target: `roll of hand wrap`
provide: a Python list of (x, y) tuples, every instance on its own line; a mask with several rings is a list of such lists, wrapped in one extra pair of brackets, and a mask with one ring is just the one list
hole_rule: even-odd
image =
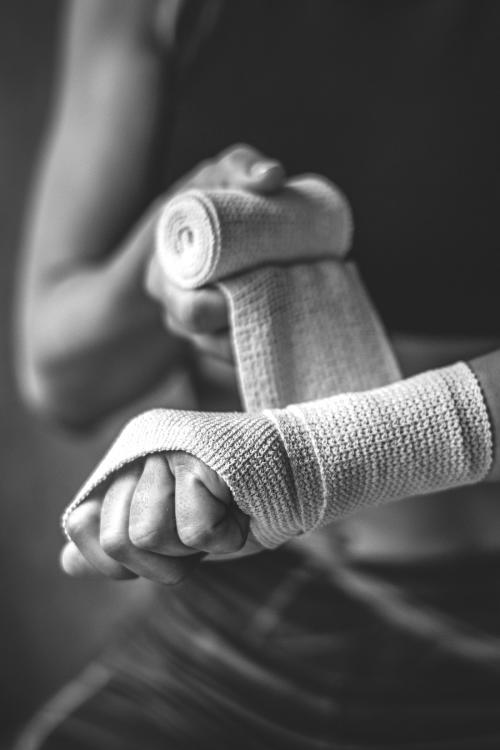
[(366, 295), (353, 265), (342, 261), (348, 247), (350, 221), (347, 205), (332, 185), (312, 177), (292, 183), (280, 198), (263, 198), (233, 191), (191, 192), (177, 197), (166, 208), (158, 229), (158, 250), (166, 272), (185, 287), (221, 280), (230, 303), (232, 330), (243, 398), (248, 412), (212, 414), (158, 409), (132, 419), (66, 511), (62, 522), (104, 480), (125, 464), (150, 453), (181, 449), (200, 458), (227, 482), (239, 507), (251, 517), (252, 532), (264, 546), (272, 547), (362, 507), (397, 498), (479, 481), (488, 473), (492, 458), (491, 426), (480, 388), (471, 370), (463, 363), (395, 383), (400, 374), (377, 316)]
[(166, 206), (158, 223), (157, 236), (157, 256), (166, 275), (181, 287), (192, 288), (218, 282), (228, 298), (232, 335), (242, 400), (247, 412), (344, 392), (377, 386), (398, 379), (399, 371), (377, 315), (367, 296), (354, 265), (344, 260), (350, 246), (352, 223), (350, 209), (345, 198), (331, 182), (316, 176), (307, 176), (290, 181), (280, 193), (272, 198), (235, 190), (188, 191), (172, 199)]
[(168, 277), (179, 286), (191, 289), (244, 273), (249, 270), (272, 264), (290, 264), (322, 258), (344, 258), (349, 248), (352, 231), (352, 220), (348, 203), (340, 191), (326, 179), (315, 176), (305, 176), (290, 181), (279, 193), (271, 198), (241, 190), (216, 189), (205, 191), (189, 190), (169, 200), (157, 224), (157, 247), (158, 257)]

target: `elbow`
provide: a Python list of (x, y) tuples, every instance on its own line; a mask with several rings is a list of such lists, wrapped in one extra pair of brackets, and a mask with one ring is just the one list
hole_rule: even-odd
[(89, 398), (79, 391), (68, 377), (61, 362), (41, 356), (21, 357), (17, 361), (16, 376), (18, 391), (21, 399), (26, 408), (39, 419), (67, 432), (85, 433), (95, 427), (99, 420), (89, 407)]

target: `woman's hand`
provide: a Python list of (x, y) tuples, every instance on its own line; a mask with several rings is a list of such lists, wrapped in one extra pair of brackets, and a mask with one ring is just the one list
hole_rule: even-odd
[[(226, 299), (219, 289), (211, 286), (196, 290), (185, 290), (170, 282), (160, 268), (154, 255), (148, 265), (145, 284), (148, 294), (161, 305), (163, 319), (168, 330), (180, 337), (188, 340), (198, 349), (228, 363), (234, 363), (229, 331), (228, 313)], [(279, 191), (283, 186), (286, 175), (281, 164), (274, 160), (270, 160), (248, 145), (236, 145), (223, 152), (214, 160), (205, 162), (198, 168), (175, 186), (175, 192), (191, 188), (205, 189), (216, 188), (239, 188), (263, 194), (269, 194)]]
[(182, 451), (152, 455), (123, 469), (103, 491), (95, 493), (70, 515), (67, 526), (72, 541), (63, 548), (61, 563), (66, 573), (75, 576), (100, 575), (115, 579), (127, 579), (139, 576), (165, 584), (174, 584), (186, 576), (206, 554), (225, 555), (235, 553), (248, 554), (259, 550), (259, 545), (248, 537), (249, 519), (238, 509), (226, 484), (200, 460)]

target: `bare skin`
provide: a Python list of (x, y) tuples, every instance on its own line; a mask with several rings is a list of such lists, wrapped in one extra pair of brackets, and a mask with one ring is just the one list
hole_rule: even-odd
[[(227, 310), (223, 296), (213, 288), (188, 293), (164, 281), (152, 257), (154, 225), (158, 209), (168, 195), (188, 187), (232, 186), (264, 193), (279, 191), (286, 176), (281, 164), (247, 146), (236, 146), (200, 165), (165, 194), (157, 164), (161, 162), (171, 109), (169, 81), (172, 29), (180, 2), (155, 0), (88, 0), (74, 3), (68, 16), (69, 40), (63, 56), (63, 71), (55, 111), (35, 190), (26, 238), (19, 301), (19, 330), (18, 375), (26, 400), (37, 410), (60, 423), (78, 427), (90, 427), (133, 400), (186, 361), (186, 349), (193, 346), (233, 368)], [(141, 576), (168, 584), (184, 578), (204, 554), (239, 554), (256, 551), (255, 543), (247, 538), (248, 522), (236, 507), (225, 484), (201, 462), (183, 453), (152, 457), (124, 471), (101, 494), (97, 494), (72, 514), (69, 527), (73, 542), (62, 551), (62, 567), (72, 575), (98, 574), (117, 579)], [(496, 352), (472, 360), (492, 413), (496, 435), (500, 430), (500, 354)], [(413, 507), (409, 513), (432, 520), (439, 514), (440, 498), (432, 506)], [(404, 548), (407, 539), (396, 510), (388, 527)], [(474, 357), (478, 350), (473, 342), (463, 342), (449, 360)], [(325, 531), (304, 541), (310, 547), (329, 544), (336, 530)], [(424, 358), (431, 344), (422, 345), (420, 370), (443, 363), (438, 356)], [(465, 507), (478, 516), (477, 500), (464, 498), (460, 507)], [(500, 478), (499, 439), (491, 480)], [(478, 545), (492, 515), (488, 510), (477, 536)], [(364, 527), (377, 530), (377, 519), (367, 514)], [(414, 534), (411, 542), (425, 550), (426, 539)], [(228, 378), (228, 398), (234, 399), (234, 379)], [(440, 536), (444, 548), (450, 533)]]
[(178, 2), (120, 0), (77, 2), (69, 12), (67, 42), (54, 115), (40, 164), (27, 223), (18, 305), (18, 378), (27, 403), (48, 417), (73, 427), (91, 426), (148, 390), (182, 362), (186, 347), (179, 337), (166, 332), (156, 305), (143, 291), (145, 269), (152, 252), (156, 215), (168, 195), (182, 188), (232, 185), (265, 191), (279, 188), (283, 177), (281, 167), (252, 153), (252, 160), (262, 162), (262, 172), (250, 175), (249, 155), (237, 148), (205, 161), (165, 194), (159, 165), (164, 148), (165, 113), (169, 111), (169, 45), (162, 40), (155, 23), (160, 7), (171, 6), (174, 11)]

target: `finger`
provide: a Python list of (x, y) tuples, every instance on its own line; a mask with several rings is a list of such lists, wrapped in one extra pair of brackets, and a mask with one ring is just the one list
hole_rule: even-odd
[(270, 193), (277, 191), (284, 185), (286, 178), (285, 170), (279, 161), (264, 156), (260, 151), (246, 144), (236, 144), (224, 150), (212, 159), (208, 159), (199, 164), (196, 168), (173, 186), (173, 193), (191, 188), (204, 189), (237, 188), (253, 190), (257, 192)]
[(92, 498), (87, 500), (75, 509), (68, 518), (67, 525), (68, 533), (73, 543), (90, 565), (104, 576), (116, 579), (134, 578), (133, 574), (105, 553), (100, 544), (99, 537), (101, 502), (99, 498)]
[(234, 364), (234, 354), (232, 341), (229, 333), (218, 333), (220, 334), (190, 335), (189, 339), (199, 351), (203, 352), (210, 355), (216, 359), (226, 363)]
[(177, 535), (175, 515), (175, 481), (164, 454), (155, 454), (146, 458), (143, 470), (134, 492), (130, 508), (129, 523), (129, 539), (136, 548), (165, 555), (180, 556), (194, 555), (195, 551), (182, 544)]
[(60, 564), (65, 573), (73, 577), (102, 577), (102, 573), (90, 564), (73, 542), (68, 542), (63, 548), (60, 555)]
[(186, 545), (208, 553), (221, 554), (234, 552), (240, 549), (245, 542), (248, 530), (248, 520), (235, 505), (227, 485), (211, 470), (202, 462), (189, 454), (175, 453), (169, 459), (175, 474), (176, 484), (176, 510), (177, 532), (182, 542)]
[(168, 585), (176, 584), (185, 577), (199, 561), (199, 557), (194, 550), (190, 558), (180, 559), (142, 550), (134, 546), (129, 536), (129, 518), (131, 505), (135, 490), (142, 472), (142, 467), (136, 463), (131, 465), (121, 472), (110, 486), (104, 499), (101, 515), (100, 542), (105, 553), (136, 574), (150, 580)]
[(129, 511), (134, 491), (141, 473), (141, 465), (136, 462), (125, 467), (113, 480), (109, 486), (102, 504), (100, 523), (100, 543), (105, 552), (114, 559), (123, 563), (128, 559), (131, 545), (128, 532)]
[(220, 332), (228, 328), (229, 322), (228, 304), (226, 298), (221, 290), (215, 287), (207, 287), (196, 290), (184, 290), (164, 278), (161, 290), (158, 298), (172, 320), (175, 320), (178, 326), (185, 331), (199, 334)]
[(165, 323), (171, 333), (179, 337), (190, 341), (199, 351), (209, 355), (215, 359), (226, 364), (234, 365), (234, 352), (232, 340), (229, 331), (226, 331), (214, 334), (194, 334), (181, 327), (176, 320), (167, 315), (165, 319)]
[(282, 164), (278, 160), (270, 159), (254, 148), (245, 144), (239, 144), (232, 147), (220, 155), (219, 163), (226, 180), (231, 187), (239, 187), (256, 192), (267, 194), (275, 192), (282, 188), (286, 179), (286, 174)]
[(215, 188), (215, 189), (229, 187), (220, 169), (217, 156), (213, 159), (206, 159), (199, 163), (190, 171), (171, 185), (168, 192), (169, 196), (191, 189), (198, 189), (203, 190)]

